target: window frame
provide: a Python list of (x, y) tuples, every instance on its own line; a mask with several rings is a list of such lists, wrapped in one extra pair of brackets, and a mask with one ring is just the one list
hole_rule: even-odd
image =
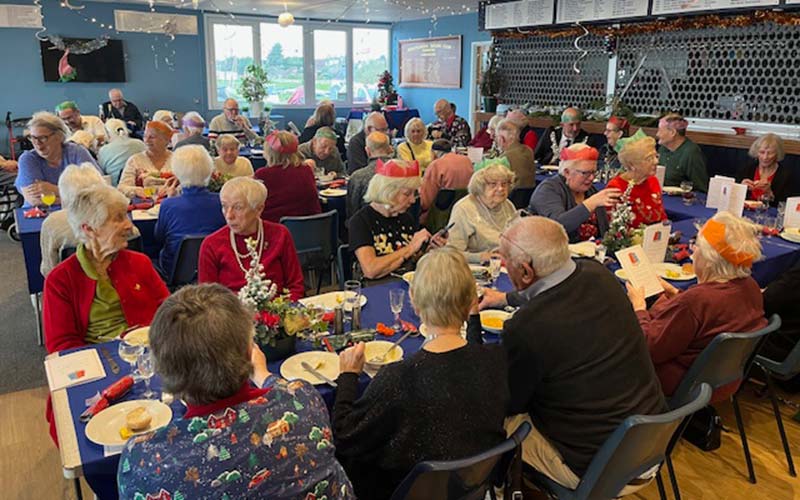
[[(392, 25), (385, 23), (330, 22), (311, 21), (294, 22), (303, 28), (304, 94), (306, 96), (304, 104), (274, 104), (269, 106), (273, 109), (300, 109), (316, 107), (316, 75), (314, 62), (314, 31), (318, 29), (325, 31), (344, 31), (346, 36), (346, 98), (342, 101), (333, 101), (336, 105), (344, 107), (363, 106), (368, 103), (353, 103), (354, 77), (353, 28), (386, 29), (388, 56), (388, 70), (391, 70), (392, 59), (391, 38)], [(261, 23), (277, 24), (277, 18), (262, 16), (237, 16), (233, 19), (229, 16), (217, 14), (204, 14), (204, 27), (206, 70), (205, 74), (208, 110), (221, 110), (223, 102), (217, 100), (217, 91), (214, 28), (216, 24), (233, 25), (245, 25), (251, 27), (253, 38), (253, 61), (262, 61), (264, 56), (261, 52)]]

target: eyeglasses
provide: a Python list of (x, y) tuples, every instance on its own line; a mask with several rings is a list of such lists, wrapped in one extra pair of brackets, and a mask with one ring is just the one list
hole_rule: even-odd
[(239, 112), (239, 108), (224, 108), (225, 111), (234, 112), (238, 113)]
[(39, 136), (29, 135), (31, 136), (29, 136), (32, 141), (38, 144), (42, 144), (48, 141), (54, 134), (53, 133), (45, 135)]
[(511, 186), (509, 182), (497, 181), (499, 182), (487, 182), (486, 185), (487, 189), (496, 189), (498, 188), (507, 189)]
[(593, 177), (597, 175), (597, 170), (583, 171), (585, 170), (575, 169), (574, 168), (569, 170), (585, 178)]

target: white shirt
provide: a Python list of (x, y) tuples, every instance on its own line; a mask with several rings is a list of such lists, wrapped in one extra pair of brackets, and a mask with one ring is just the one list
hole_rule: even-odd
[(90, 133), (100, 142), (104, 141), (105, 137), (105, 133), (104, 124), (100, 118), (96, 116), (88, 115), (81, 115), (82, 125), (82, 130), (86, 131)]

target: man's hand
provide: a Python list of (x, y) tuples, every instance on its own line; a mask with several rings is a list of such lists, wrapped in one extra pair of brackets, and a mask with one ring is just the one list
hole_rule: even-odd
[(364, 352), (365, 348), (365, 344), (360, 342), (359, 343), (341, 352), (339, 356), (340, 368), (340, 373), (351, 373), (360, 374), (363, 370), (364, 365), (366, 361)]
[(480, 311), (488, 308), (502, 308), (508, 305), (507, 303), (506, 294), (497, 290), (489, 288), (483, 288), (483, 296), (478, 307)]

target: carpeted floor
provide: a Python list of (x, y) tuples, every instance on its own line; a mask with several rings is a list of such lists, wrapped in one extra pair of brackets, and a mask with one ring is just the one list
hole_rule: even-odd
[(42, 363), (47, 351), (36, 344), (35, 315), (27, 290), (27, 285), (21, 244), (10, 240), (4, 231), (0, 235), (0, 265), (3, 269), (0, 282), (0, 394), (46, 385), (46, 379)]

